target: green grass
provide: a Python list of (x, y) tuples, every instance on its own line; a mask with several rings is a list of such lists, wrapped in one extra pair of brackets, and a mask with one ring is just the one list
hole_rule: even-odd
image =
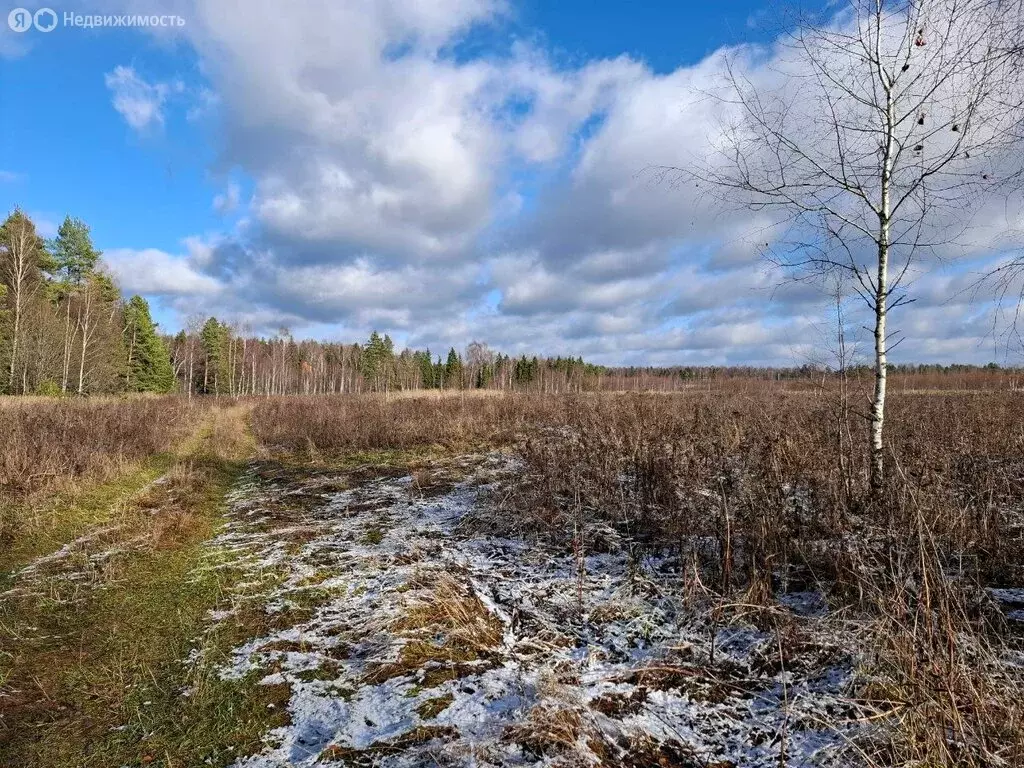
[[(259, 749), (268, 730), (287, 722), (288, 685), (259, 686), (259, 673), (236, 681), (221, 680), (216, 670), (230, 660), (231, 650), (247, 639), (267, 634), (274, 620), (292, 622), (330, 596), (315, 580), (291, 595), (297, 605), (285, 616), (267, 616), (259, 599), (238, 603), (235, 584), (252, 576), (230, 565), (232, 555), (209, 550), (209, 541), (223, 525), (223, 498), (255, 449), (242, 423), (243, 409), (212, 411), (208, 423), (175, 450), (122, 473), (119, 477), (52, 502), (37, 520), (38, 534), (21, 538), (17, 547), (0, 555), (0, 566), (10, 571), (95, 529), (122, 524), (66, 565), (85, 566), (94, 552), (122, 548), (84, 588), (67, 585), (44, 571), (45, 594), (0, 601), (0, 693), (10, 694), (0, 706), (0, 766), (107, 768), (111, 766), (224, 766)], [(404, 471), (438, 461), (444, 452), (436, 447), (417, 450), (357, 452), (314, 462), (331, 469), (389, 468)], [(236, 613), (210, 628), (208, 610), (233, 605)], [(380, 543), (385, 532), (382, 524), (365, 532), (369, 543)], [(202, 661), (193, 665), (183, 663), (202, 642)], [(308, 468), (312, 462), (290, 456), (283, 465)], [(169, 481), (152, 485), (163, 474)]]
[(19, 527), (18, 536), (0, 550), (0, 589), (4, 588), (12, 572), (40, 556), (52, 552), (97, 526), (109, 520), (118, 508), (167, 471), (174, 462), (174, 455), (161, 454), (152, 457), (141, 465), (126, 470), (114, 479), (74, 491), (65, 492), (34, 509), (23, 507), (12, 510), (11, 514), (26, 518)]
[(434, 719), (446, 709), (454, 700), (454, 696), (450, 693), (441, 696), (432, 698), (426, 700), (419, 705), (416, 710), (420, 718), (424, 720)]
[[(241, 612), (203, 637), (203, 663), (192, 666), (184, 663), (206, 627), (207, 612), (221, 603), (239, 570), (197, 568), (209, 552), (206, 543), (221, 527), (224, 495), (244, 466), (240, 456), (220, 457), (213, 452), (219, 440), (205, 431), (181, 450), (176, 461), (184, 462), (178, 493), (163, 500), (174, 507), (176, 523), (169, 534), (155, 526), (158, 515), (131, 505), (142, 496), (167, 492), (162, 485), (145, 495), (138, 492), (174, 462), (162, 459), (84, 496), (76, 508), (82, 512), (55, 528), (48, 544), (40, 542), (35, 551), (46, 552), (62, 531), (70, 539), (117, 514), (128, 520), (125, 536), (137, 536), (151, 525), (154, 543), (130, 548), (110, 560), (109, 573), (99, 584), (79, 592), (73, 602), (63, 588), (45, 594), (0, 601), (0, 684), (7, 695), (0, 711), (0, 765), (39, 767), (177, 766), (226, 765), (260, 747), (262, 734), (285, 721), (288, 686), (260, 686), (254, 678), (222, 682), (214, 671), (240, 641), (260, 633), (266, 618), (261, 611)], [(17, 563), (31, 557), (30, 548), (24, 547)]]

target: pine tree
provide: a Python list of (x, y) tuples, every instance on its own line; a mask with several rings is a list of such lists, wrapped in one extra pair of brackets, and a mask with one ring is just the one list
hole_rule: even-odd
[[(58, 304), (63, 303), (63, 352), (61, 382), (61, 391), (66, 392), (69, 384), (72, 347), (72, 303), (87, 278), (95, 272), (101, 253), (93, 247), (89, 226), (78, 219), (67, 216), (59, 228), (57, 236), (49, 245), (55, 282), (53, 286), (53, 298)], [(76, 319), (75, 327), (79, 325)]]
[(86, 277), (96, 269), (101, 253), (93, 245), (89, 226), (79, 219), (68, 216), (59, 227), (57, 235), (49, 244), (53, 271), (59, 280), (74, 285), (80, 284)]
[(174, 375), (170, 361), (170, 357), (163, 341), (156, 332), (156, 327), (151, 318), (148, 303), (141, 297), (136, 295), (131, 298), (124, 310), (124, 343), (127, 354), (126, 377), (125, 383), (127, 391), (165, 393), (172, 389), (174, 382)]
[(363, 349), (361, 359), (361, 371), (368, 382), (372, 391), (387, 391), (390, 387), (393, 378), (394, 368), (394, 346), (390, 336), (386, 335), (382, 338), (377, 331), (373, 331), (366, 345)]
[(433, 366), (433, 381), (435, 382), (434, 386), (442, 389), (446, 388), (445, 375), (445, 366), (441, 359), (440, 354)]
[(431, 354), (429, 348), (421, 353), (417, 353), (420, 369), (421, 381), (423, 388), (434, 388), (437, 386)]

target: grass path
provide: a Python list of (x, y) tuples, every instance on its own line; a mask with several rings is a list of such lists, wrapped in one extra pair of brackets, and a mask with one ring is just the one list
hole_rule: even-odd
[(63, 546), (88, 533), (118, 514), (121, 509), (130, 506), (133, 499), (172, 467), (175, 461), (173, 452), (154, 456), (140, 465), (128, 468), (112, 480), (94, 485), (77, 492), (62, 493), (39, 509), (30, 511), (29, 530), (0, 551), (0, 586), (10, 583), (18, 569), (43, 556), (56, 552)]
[[(205, 555), (204, 545), (222, 525), (223, 497), (242, 470), (253, 449), (244, 407), (213, 408), (207, 421), (171, 455), (157, 457), (129, 475), (88, 492), (68, 508), (68, 519), (2, 562), (10, 570), (0, 602), (0, 766), (40, 766), (194, 765), (194, 755), (159, 754), (139, 738), (159, 730), (180, 732), (168, 739), (179, 753), (188, 749), (187, 731), (201, 732), (197, 722), (206, 719), (205, 705), (224, 709), (237, 741), (246, 741), (245, 720), (220, 701), (197, 696), (195, 722), (190, 723), (178, 705), (181, 686), (195, 683), (183, 662), (209, 610), (216, 604), (229, 573), (208, 572), (197, 579), (196, 566)], [(262, 717), (251, 730), (255, 733), (267, 725)], [(232, 696), (236, 691), (222, 690), (217, 695)]]

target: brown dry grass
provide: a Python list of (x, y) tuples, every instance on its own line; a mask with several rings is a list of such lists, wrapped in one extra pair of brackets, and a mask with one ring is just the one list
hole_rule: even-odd
[(188, 404), (185, 400), (171, 397), (91, 400), (29, 399), (6, 403), (0, 410), (0, 520), (0, 543), (10, 544), (18, 533), (28, 509), (55, 494), (75, 490), (80, 484), (106, 481), (171, 448), (200, 421), (204, 406)]
[[(614, 547), (675, 552), (687, 566), (679, 589), (697, 600), (766, 605), (785, 589), (818, 588), (861, 627), (859, 700), (876, 711), (878, 731), (861, 745), (864, 761), (880, 765), (1024, 765), (1024, 710), (1020, 675), (999, 660), (1019, 643), (984, 590), (989, 586), (1024, 586), (1024, 396), (1003, 390), (928, 393), (929, 379), (918, 377), (905, 395), (895, 386), (887, 418), (889, 474), (881, 496), (868, 494), (864, 452), (866, 423), (830, 389), (791, 390), (754, 384), (659, 394), (277, 398), (253, 404), (253, 431), (264, 447), (322, 461), (363, 452), (416, 452), (436, 446), (461, 451), (503, 446), (514, 449), (521, 463), (494, 497), (487, 529), (545, 538), (584, 553)], [(0, 449), (0, 499), (19, 508), (70, 483), (100, 479), (165, 450), (203, 407), (170, 398), (93, 402), (47, 401), (0, 407), (0, 428), (13, 436)], [(450, 576), (433, 589), (410, 593), (405, 615), (393, 628), (405, 641), (399, 661), (372, 674), (386, 677), (424, 669), (423, 684), (459, 676), (467, 665), (483, 661), (501, 640), (501, 627), (469, 587)], [(188, 511), (209, 452), (195, 445), (152, 496), (133, 487), (121, 494), (145, 523), (146, 551), (172, 553), (202, 535)], [(217, 408), (210, 415), (206, 439), (229, 456), (244, 456), (248, 439), (239, 414)], [(554, 712), (537, 712), (551, 728), (536, 749), (557, 751), (586, 736), (586, 726)], [(415, 475), (420, 492), (436, 481), (426, 469)]]
[(1024, 711), (1019, 695), (1024, 679), (999, 659), (1019, 639), (1007, 632), (984, 587), (1024, 584), (1024, 398), (1010, 392), (964, 395), (892, 397), (889, 415), (889, 476), (881, 498), (867, 492), (863, 446), (865, 425), (858, 418), (840, 419), (832, 397), (636, 397), (607, 402), (585, 398), (569, 410), (570, 419), (526, 437), (519, 448), (526, 470), (515, 482), (504, 513), (487, 522), (593, 549), (624, 544), (632, 548), (674, 549), (689, 563), (702, 591), (723, 600), (768, 601), (788, 581), (823, 588), (832, 603), (864, 618), (862, 698), (879, 712), (880, 736), (864, 748), (868, 759), (883, 765), (1010, 765), (1024, 762)]
[(270, 401), (255, 408), (255, 433), (265, 444), (294, 451), (409, 450), (434, 445), (461, 449), (512, 444), (522, 464), (493, 500), (494, 513), (481, 521), (485, 528), (557, 541), (581, 553), (624, 546), (640, 555), (645, 549), (676, 552), (687, 566), (682, 591), (704, 600), (769, 606), (780, 590), (817, 588), (863, 627), (859, 699), (877, 712), (877, 732), (861, 746), (865, 761), (886, 765), (1024, 765), (1024, 707), (1020, 674), (998, 660), (1018, 644), (984, 589), (989, 586), (1024, 586), (1024, 399), (1019, 392), (989, 388), (928, 394), (924, 375), (893, 388), (887, 416), (888, 477), (882, 495), (869, 494), (865, 451), (867, 425), (856, 398), (846, 403), (829, 387), (793, 392), (769, 386), (694, 390), (677, 394), (623, 394), (481, 398), (331, 398)]
[(252, 423), (254, 434), (265, 448), (311, 455), (322, 453), (334, 455), (350, 451), (404, 450), (435, 446), (462, 449), (509, 441), (518, 431), (544, 417), (549, 409), (558, 410), (557, 399), (527, 396), (471, 397), (408, 396), (401, 398), (379, 395), (282, 398), (262, 401), (255, 406)]
[(423, 687), (429, 688), (441, 682), (459, 677), (475, 663), (487, 660), (502, 641), (504, 627), (473, 592), (471, 587), (448, 573), (423, 575), (424, 589), (413, 594), (404, 607), (403, 615), (388, 627), (389, 631), (403, 639), (398, 661), (379, 664), (370, 671), (368, 680), (375, 683), (401, 675), (419, 674)]
[(0, 429), (8, 439), (0, 444), (0, 571), (9, 570), (68, 542), (117, 515), (115, 511), (134, 504), (137, 496), (148, 493), (146, 485), (174, 466), (176, 454), (186, 454), (197, 439), (196, 430), (213, 412), (213, 424), (226, 409), (211, 409), (209, 404), (191, 404), (185, 399), (173, 397), (136, 397), (80, 400), (31, 398), (7, 403), (0, 410)]
[(526, 720), (509, 727), (504, 734), (505, 738), (520, 745), (529, 752), (539, 757), (554, 755), (576, 749), (580, 746), (585, 733), (583, 720), (578, 707), (561, 707), (549, 705), (540, 705), (531, 709)]
[(502, 637), (502, 625), (470, 588), (449, 573), (430, 576), (430, 589), (410, 600), (402, 617), (390, 628), (397, 633), (429, 633), (435, 635), (440, 631), (453, 643), (478, 657), (486, 654), (500, 644)]

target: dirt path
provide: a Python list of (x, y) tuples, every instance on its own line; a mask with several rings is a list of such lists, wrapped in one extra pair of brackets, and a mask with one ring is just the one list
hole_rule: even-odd
[(236, 762), (249, 768), (338, 764), (365, 766), (474, 765), (771, 766), (848, 765), (846, 721), (855, 713), (843, 693), (852, 675), (851, 663), (815, 594), (792, 594), (784, 617), (752, 623), (727, 622), (683, 604), (675, 564), (666, 560), (634, 561), (623, 551), (577, 557), (533, 543), (487, 535), (471, 524), (510, 462), (498, 454), (453, 459), (409, 475), (406, 470), (371, 466), (335, 472), (305, 470), (267, 462), (254, 464), (230, 495), (228, 527), (209, 545), (205, 569), (242, 568), (227, 605), (211, 615), (207, 633), (243, 614), (262, 616), (261, 636), (237, 645), (217, 667), (223, 680), (254, 680), (281, 692), (286, 724), (266, 734), (263, 752)]

